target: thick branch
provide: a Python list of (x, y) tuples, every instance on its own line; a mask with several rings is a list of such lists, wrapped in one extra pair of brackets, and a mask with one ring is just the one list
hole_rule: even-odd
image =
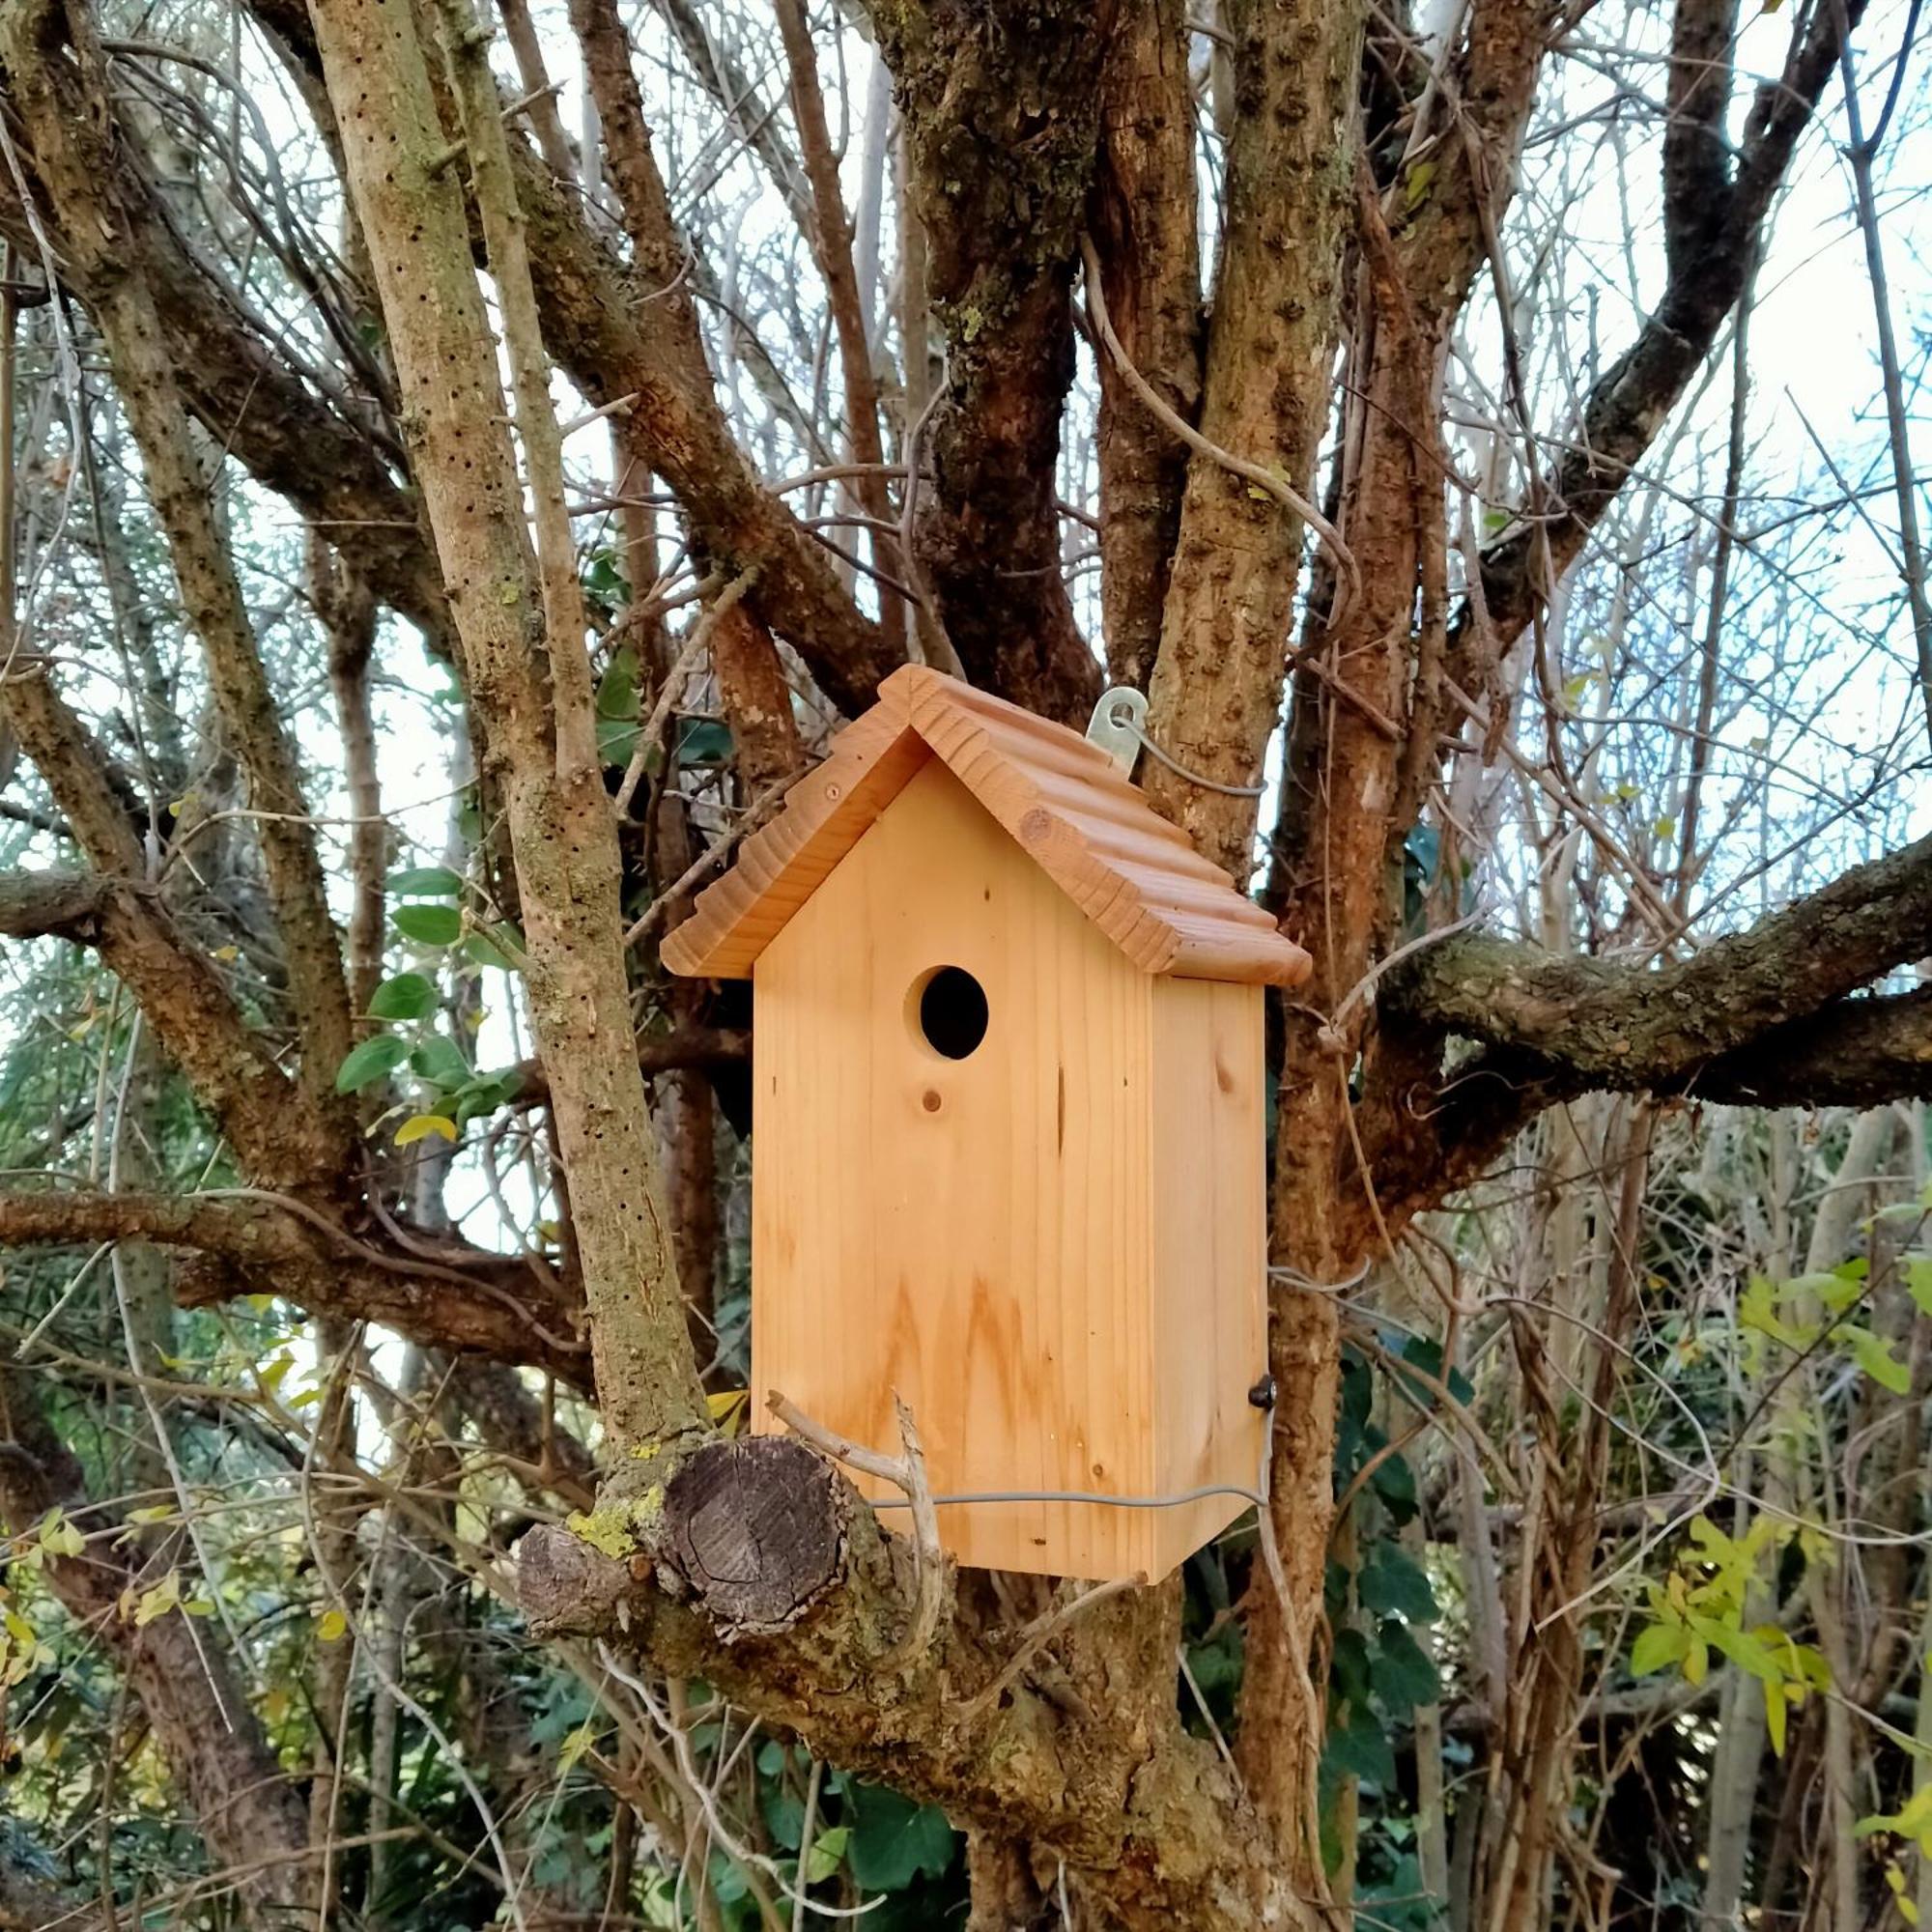
[[(584, 637), (552, 591), (548, 633), (504, 411), (496, 349), (477, 285), (463, 192), (449, 167), (424, 51), (409, 13), (375, 0), (317, 0), (313, 15), (350, 185), (375, 271), (411, 429), (412, 462), (449, 584), (468, 691), (484, 725), (488, 765), (502, 785), (528, 944), (526, 980), (533, 1030), (546, 1068), (592, 1322), (600, 1401), (614, 1436), (627, 1445), (701, 1426), (706, 1412), (688, 1346), (641, 1079), (635, 1062), (620, 918), (616, 828), (596, 753)], [(533, 300), (527, 273), (544, 225), (507, 176), (518, 154), (538, 191), (549, 178), (524, 144), (502, 150), (493, 100), (472, 73), (465, 100), (478, 197), (489, 197), (490, 265), (504, 299), (521, 391), (528, 390), (541, 351), (523, 324)], [(540, 507), (553, 425), (537, 425), (526, 394), (525, 431)], [(451, 50), (462, 61), (476, 51), (466, 34)]]
[[(1088, 221), (1100, 258), (1105, 305), (1127, 356), (1179, 417), (1193, 423), (1201, 406), (1203, 335), (1194, 147), (1194, 107), (1183, 6), (1177, 0), (1124, 0), (1102, 74), (1102, 135)], [(1115, 358), (1101, 355), (1097, 458), (1103, 505), (1101, 602), (1110, 679), (1144, 686), (1154, 662), (1187, 469), (1188, 449), (1161, 426), (1135, 394)]]
[(793, 1439), (764, 1437), (700, 1450), (670, 1482), (656, 1512), (599, 1512), (599, 1542), (637, 1552), (616, 1560), (562, 1530), (534, 1530), (519, 1548), (520, 1594), (534, 1626), (551, 1634), (597, 1634), (639, 1647), (672, 1674), (699, 1676), (834, 1762), (946, 1807), (956, 1823), (987, 1826), (1061, 1852), (1108, 1924), (1217, 1932), (1293, 1922), (1296, 1914), (1253, 1810), (1210, 1746), (1184, 1733), (1172, 1694), (1174, 1628), (1168, 1592), (1133, 1590), (1081, 1613), (1026, 1658), (1031, 1633), (1013, 1629), (968, 1575), (952, 1579), (963, 1601), (929, 1648), (896, 1665), (892, 1659), (917, 1609), (916, 1564), (906, 1540), (888, 1536), (847, 1483)]
[(55, 936), (85, 941), (94, 938), (107, 890), (100, 880), (83, 874), (20, 872), (0, 876), (0, 936), (14, 937)]
[(1537, 1054), (1593, 1083), (1626, 1088), (1666, 1084), (1716, 1058), (1747, 1046), (1772, 1027), (1812, 1013), (1903, 963), (1932, 952), (1932, 837), (1881, 860), (1852, 869), (1817, 893), (1683, 959), (1653, 969), (1545, 953), (1536, 948), (1471, 933), (1424, 950), (1390, 978), (1383, 1002), (1437, 1031)]
[[(1534, 947), (1474, 934), (1415, 954), (1383, 985), (1357, 1122), (1373, 1190), (1358, 1178), (1348, 1190), (1361, 1245), (1481, 1177), (1519, 1131), (1546, 1108), (1593, 1090), (1663, 1094), (1752, 1106), (1873, 1105), (1932, 1091), (1932, 993), (1848, 997), (1899, 965), (1932, 952), (1932, 838), (1846, 875), (1783, 911), (1662, 969), (1550, 955)], [(1479, 1041), (1483, 1051), (1443, 1064), (1450, 1037)]]
[(527, 1260), (495, 1255), (458, 1242), (414, 1237), (413, 1248), (366, 1241), (290, 1198), (241, 1189), (214, 1193), (164, 1194), (50, 1190), (0, 1194), (0, 1246), (84, 1246), (133, 1239), (186, 1250), (204, 1264), (176, 1271), (176, 1297), (187, 1307), (248, 1293), (275, 1293), (313, 1314), (380, 1322), (423, 1345), (547, 1368), (579, 1385), (587, 1381), (587, 1347), (580, 1333), (581, 1313), (552, 1271)]
[(1113, 9), (1065, 0), (1027, 6), (933, 1), (877, 10), (880, 43), (894, 73), (910, 159), (908, 190), (926, 233), (928, 292), (948, 341), (948, 387), (929, 438), (936, 482), (923, 497), (915, 544), (948, 636), (971, 680), (1041, 713), (1083, 725), (1099, 690), (1099, 670), (1077, 630), (1064, 582), (1054, 486), (1063, 407), (1075, 366), (1069, 288), (1082, 214), (1097, 154), (1099, 77)]
[(0, 710), (41, 773), (99, 875), (93, 887), (99, 895), (91, 921), (71, 930), (96, 945), (105, 965), (124, 981), (200, 1101), (226, 1134), (247, 1171), (266, 1185), (312, 1186), (335, 1174), (342, 1148), (297, 1100), (294, 1087), (240, 1013), (203, 952), (183, 935), (157, 894), (135, 881), (146, 875), (144, 854), (110, 780), (98, 745), (52, 686), (43, 666), (21, 665), (0, 684)]

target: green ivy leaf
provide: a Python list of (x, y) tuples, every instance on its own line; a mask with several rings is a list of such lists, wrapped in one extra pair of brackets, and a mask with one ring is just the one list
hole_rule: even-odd
[(801, 1798), (780, 1785), (760, 1792), (760, 1808), (773, 1840), (781, 1850), (795, 1852), (799, 1847), (804, 1822), (804, 1808)]
[(850, 1827), (838, 1826), (816, 1834), (806, 1862), (805, 1879), (807, 1884), (819, 1884), (830, 1878), (838, 1871), (845, 1857), (851, 1835)]
[(442, 947), (454, 944), (462, 934), (462, 917), (457, 907), (438, 904), (408, 904), (397, 908), (391, 913), (391, 923), (404, 936), (426, 946)]
[(1390, 1542), (1375, 1544), (1357, 1578), (1357, 1594), (1364, 1607), (1379, 1616), (1400, 1615), (1415, 1625), (1434, 1622), (1439, 1611), (1426, 1573), (1405, 1550)]
[(1350, 1705), (1347, 1725), (1330, 1731), (1323, 1753), (1322, 1770), (1324, 1779), (1339, 1775), (1350, 1776), (1387, 1789), (1396, 1782), (1396, 1766), (1385, 1724), (1371, 1709)]
[(942, 1809), (917, 1804), (885, 1787), (854, 1784), (848, 1796), (854, 1816), (846, 1848), (853, 1876), (866, 1889), (891, 1891), (906, 1889), (919, 1876), (938, 1877), (949, 1868), (954, 1854), (954, 1834)]
[(1372, 1681), (1377, 1699), (1390, 1719), (1403, 1719), (1418, 1706), (1437, 1702), (1440, 1694), (1439, 1679), (1434, 1663), (1417, 1643), (1406, 1624), (1390, 1618), (1378, 1625), (1377, 1651), (1372, 1667)]
[(1406, 1459), (1400, 1455), (1391, 1455), (1378, 1465), (1369, 1481), (1398, 1525), (1408, 1521), (1416, 1513), (1418, 1505), (1414, 1473)]
[(424, 1018), (434, 1011), (437, 1004), (437, 989), (432, 980), (420, 973), (409, 972), (386, 980), (378, 986), (371, 998), (370, 1012), (374, 1017), (385, 1020), (412, 1020)]
[(336, 1074), (335, 1089), (340, 1094), (356, 1092), (394, 1071), (408, 1055), (408, 1044), (396, 1036), (384, 1033), (377, 1035), (355, 1045), (344, 1059)]
[(681, 731), (677, 741), (678, 763), (685, 766), (721, 765), (728, 762), (732, 754), (732, 736), (728, 725), (722, 721), (698, 720), (691, 723)]

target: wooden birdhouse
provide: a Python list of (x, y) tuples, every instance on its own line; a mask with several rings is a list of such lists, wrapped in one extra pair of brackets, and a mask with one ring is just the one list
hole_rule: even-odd
[[(1236, 1518), (1261, 1474), (1265, 1420), (1249, 1394), (1265, 1373), (1263, 985), (1305, 979), (1308, 957), (1147, 803), (1104, 752), (1073, 733), (923, 667), (899, 669), (666, 943), (664, 962), (678, 974), (753, 980), (753, 1414), (765, 1429), (773, 1388), (831, 1431), (896, 1456), (895, 1391), (917, 1420), (946, 1546), (962, 1564), (1093, 1578), (1165, 1574)], [(1218, 1492), (1182, 1504), (1146, 1505), (1197, 1489)]]

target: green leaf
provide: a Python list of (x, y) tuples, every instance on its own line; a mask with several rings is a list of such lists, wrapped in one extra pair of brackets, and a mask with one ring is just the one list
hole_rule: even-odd
[(411, 1020), (424, 1018), (436, 1009), (438, 992), (433, 981), (422, 974), (410, 972), (385, 980), (371, 996), (370, 1012), (374, 1017), (385, 1020)]
[(41, 1546), (55, 1555), (79, 1557), (85, 1549), (85, 1543), (80, 1531), (66, 1517), (60, 1506), (54, 1505), (47, 1510), (38, 1524), (37, 1538)]
[(854, 1878), (868, 1890), (889, 1891), (906, 1889), (918, 1875), (936, 1877), (947, 1871), (954, 1855), (954, 1834), (943, 1811), (933, 1806), (918, 1805), (896, 1793), (880, 1786), (853, 1785), (848, 1797), (854, 1815), (846, 1851)]
[(1375, 1544), (1357, 1578), (1357, 1594), (1363, 1606), (1379, 1616), (1397, 1614), (1415, 1624), (1431, 1624), (1439, 1612), (1426, 1573), (1404, 1549), (1388, 1541)]
[(1913, 1257), (1908, 1261), (1906, 1271), (1908, 1293), (1921, 1313), (1932, 1316), (1932, 1257)]
[(1337, 1631), (1334, 1637), (1330, 1663), (1331, 1702), (1355, 1707), (1367, 1706), (1372, 1693), (1372, 1658), (1366, 1634), (1360, 1630), (1350, 1625)]
[(1911, 1385), (1911, 1372), (1908, 1364), (1896, 1358), (1884, 1339), (1863, 1328), (1847, 1325), (1841, 1331), (1849, 1344), (1853, 1356), (1861, 1370), (1872, 1379), (1890, 1392), (1901, 1395), (1908, 1393)]
[(732, 736), (727, 724), (721, 721), (699, 720), (690, 723), (680, 733), (677, 743), (678, 762), (684, 766), (720, 765), (728, 762), (732, 754)]
[(830, 1878), (838, 1871), (845, 1857), (851, 1834), (850, 1827), (838, 1826), (816, 1834), (806, 1862), (805, 1880), (808, 1885), (821, 1883)]
[(1417, 1492), (1413, 1471), (1406, 1458), (1398, 1454), (1389, 1456), (1378, 1465), (1369, 1481), (1397, 1524), (1407, 1522), (1417, 1512)]
[(520, 1072), (513, 1068), (501, 1073), (468, 1080), (449, 1096), (456, 1101), (455, 1121), (458, 1127), (508, 1104), (514, 1098), (522, 1084)]
[(1649, 1625), (1638, 1635), (1632, 1650), (1631, 1668), (1633, 1675), (1643, 1676), (1682, 1662), (1688, 1651), (1690, 1639), (1688, 1631), (1682, 1623), (1668, 1622)]
[(464, 941), (462, 955), (471, 964), (514, 973), (522, 970), (522, 962), (526, 950), (523, 936), (516, 926), (508, 923), (500, 923), (485, 930), (472, 930)]
[(1350, 1705), (1347, 1725), (1330, 1732), (1323, 1754), (1322, 1771), (1324, 1780), (1336, 1775), (1351, 1776), (1388, 1790), (1396, 1781), (1396, 1766), (1385, 1723), (1371, 1710)]
[(630, 645), (626, 644), (613, 653), (598, 687), (595, 702), (597, 715), (600, 719), (636, 721), (639, 709), (638, 667), (636, 653)]
[(1440, 1694), (1439, 1677), (1431, 1659), (1423, 1652), (1405, 1623), (1391, 1619), (1378, 1625), (1377, 1653), (1372, 1666), (1372, 1683), (1378, 1700), (1390, 1719), (1405, 1719), (1415, 1707), (1436, 1702)]
[(760, 1808), (774, 1843), (783, 1850), (795, 1852), (799, 1847), (804, 1819), (803, 1802), (796, 1794), (781, 1785), (760, 1792)]
[(447, 1038), (438, 1036), (422, 1041), (410, 1055), (411, 1067), (421, 1079), (440, 1089), (452, 1092), (468, 1083), (472, 1076), (472, 1070), (459, 1049)]
[(628, 769), (641, 732), (639, 724), (634, 721), (599, 717), (596, 721), (596, 736), (600, 764), (609, 767)]
[(440, 898), (454, 898), (461, 895), (465, 882), (459, 874), (446, 867), (429, 867), (403, 870), (391, 875), (386, 882), (388, 893), (395, 896)]
[(336, 1074), (335, 1089), (340, 1094), (355, 1092), (386, 1076), (402, 1064), (408, 1053), (407, 1043), (397, 1036), (384, 1033), (356, 1044), (344, 1059)]
[(408, 904), (397, 908), (391, 913), (391, 923), (404, 936), (427, 946), (441, 947), (454, 944), (462, 934), (462, 915), (456, 907), (437, 904)]

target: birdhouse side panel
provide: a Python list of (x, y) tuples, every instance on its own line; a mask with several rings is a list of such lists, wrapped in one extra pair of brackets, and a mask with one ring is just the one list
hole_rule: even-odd
[[(820, 1423), (889, 1454), (898, 1451), (894, 1391), (912, 1407), (936, 1493), (1086, 1491), (1146, 1495), (1153, 1483), (1153, 1370), (1149, 1322), (1151, 1020), (1155, 983), (1124, 961), (944, 766), (923, 768), (755, 964), (753, 1363), (754, 1413), (766, 1428), (765, 1392), (776, 1387)], [(940, 1508), (945, 1544), (964, 1564), (1085, 1577), (1129, 1575), (1150, 1561), (1151, 1513), (1065, 1501), (1009, 1501)]]
[[(1153, 1284), (1156, 1444), (1160, 1491), (1166, 1494), (1212, 1485), (1257, 1488), (1266, 1421), (1248, 1394), (1266, 1370), (1264, 995), (1262, 987), (1174, 979), (1157, 982), (1154, 995)], [(1157, 1514), (1156, 1574), (1164, 1573), (1208, 1542), (1248, 1506), (1243, 1499), (1223, 1494)]]

